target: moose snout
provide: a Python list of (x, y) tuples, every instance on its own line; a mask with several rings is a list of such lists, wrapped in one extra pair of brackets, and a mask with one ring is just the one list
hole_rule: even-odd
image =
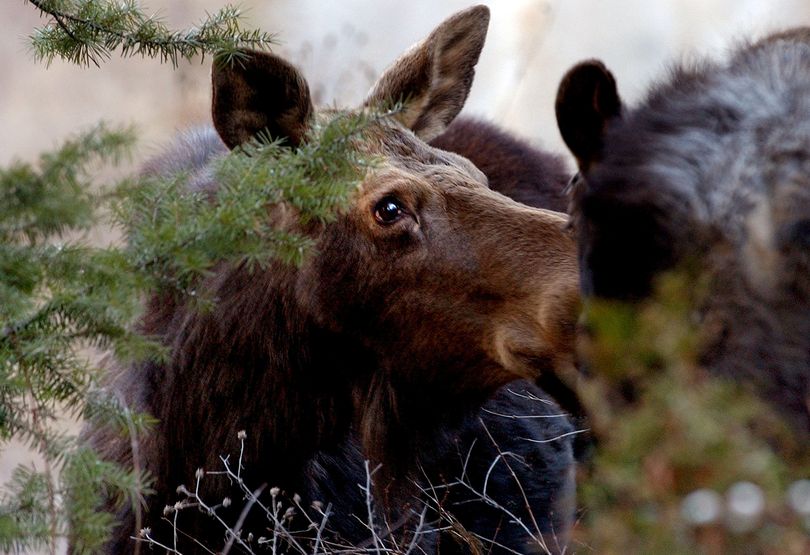
[(580, 310), (580, 299), (577, 274), (574, 266), (571, 270), (567, 268), (553, 281), (540, 281), (537, 292), (528, 296), (519, 295), (507, 301), (497, 315), (492, 318), (490, 354), (501, 366), (520, 377), (535, 378), (545, 372), (558, 372), (572, 368), (575, 360), (575, 340), (576, 324)]
[(575, 242), (568, 229), (566, 216), (552, 211), (530, 208), (507, 200), (493, 223), (490, 247), (498, 255), (490, 267), (493, 286), (502, 288), (502, 305), (492, 320), (491, 351), (498, 363), (522, 377), (535, 377), (545, 370), (558, 370), (573, 363), (574, 359), (576, 324), (580, 309), (580, 287)]

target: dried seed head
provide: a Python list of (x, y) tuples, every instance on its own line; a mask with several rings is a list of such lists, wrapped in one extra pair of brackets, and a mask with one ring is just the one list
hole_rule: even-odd
[(280, 491), (281, 490), (277, 487), (272, 487), (270, 490), (271, 497), (275, 498), (276, 497), (279, 495)]
[(296, 493), (295, 495), (294, 493), (293, 499), (294, 503), (299, 504), (300, 504), (301, 500), (301, 499), (300, 495)]
[(202, 468), (198, 468), (195, 473), (195, 477), (198, 479), (202, 479), (204, 475), (204, 471)]
[(245, 430), (242, 430), (238, 432), (237, 436), (239, 440), (242, 440), (246, 439), (247, 435)]
[(230, 506), (231, 504), (231, 500), (229, 497), (225, 497), (222, 502), (222, 506), (226, 508)]

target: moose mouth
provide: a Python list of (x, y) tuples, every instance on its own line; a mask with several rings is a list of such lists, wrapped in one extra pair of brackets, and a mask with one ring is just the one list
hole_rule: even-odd
[(491, 355), (505, 369), (519, 378), (534, 379), (543, 374), (564, 372), (574, 366), (573, 342), (565, 348), (556, 348), (555, 343), (566, 343), (565, 338), (542, 326), (534, 323), (518, 322), (513, 321), (495, 327), (491, 345)]
[(571, 369), (573, 373), (561, 371), (561, 363), (566, 364), (550, 354), (539, 354), (535, 352), (516, 352), (512, 354), (514, 361), (524, 370), (520, 373), (532, 381), (544, 391), (565, 413), (578, 420), (582, 418), (585, 413), (573, 384), (569, 384), (571, 376), (576, 375), (578, 371), (575, 364), (571, 363)]

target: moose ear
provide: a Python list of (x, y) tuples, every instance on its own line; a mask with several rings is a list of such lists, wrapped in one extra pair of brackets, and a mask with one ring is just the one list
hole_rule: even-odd
[(364, 105), (379, 108), (401, 101), (405, 102), (404, 110), (396, 116), (401, 122), (426, 142), (439, 135), (457, 115), (463, 106), (469, 93), (474, 75), (474, 69), (485, 41), (489, 20), (489, 8), (479, 5), (457, 13), (443, 22), (424, 40), (407, 51), (382, 74), (367, 97)]
[(621, 116), (622, 107), (614, 77), (606, 67), (598, 60), (590, 60), (581, 63), (569, 70), (562, 80), (558, 90), (555, 107), (558, 126), (564, 141), (577, 160), (581, 171), (586, 171), (592, 163), (597, 161), (601, 158), (603, 147), (603, 136), (608, 123), (613, 119)]
[(290, 146), (297, 146), (302, 142), (313, 110), (308, 86), (304, 78), (291, 64), (270, 53), (250, 51), (246, 58), (239, 58), (229, 63), (222, 59), (215, 60), (212, 72), (212, 116), (214, 125), (223, 142), (231, 149), (247, 141), (259, 132), (266, 131), (273, 139), (285, 139)]

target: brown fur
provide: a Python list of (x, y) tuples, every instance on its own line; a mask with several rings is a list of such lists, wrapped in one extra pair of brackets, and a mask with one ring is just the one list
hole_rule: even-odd
[(484, 6), (476, 6), (452, 16), (434, 31), (421, 43), (414, 46), (404, 54), (391, 66), (395, 71), (386, 70), (374, 86), (365, 103), (371, 106), (407, 100), (406, 108), (397, 118), (423, 140), (428, 141), (440, 134), (456, 116), (464, 105), (474, 77), (474, 69), (484, 43), (489, 19), (489, 10)]
[(526, 205), (562, 212), (567, 210), (568, 198), (565, 190), (572, 174), (561, 156), (551, 154), (534, 146), (527, 141), (511, 134), (489, 122), (460, 116), (440, 135), (429, 142), (432, 146), (459, 154), (473, 162), (488, 178), (490, 188)]
[[(467, 159), (429, 146), (398, 121), (383, 120), (368, 130), (362, 146), (380, 162), (359, 187), (348, 210), (315, 232), (316, 250), (299, 269), (276, 263), (265, 269), (223, 266), (201, 285), (218, 300), (213, 311), (201, 313), (169, 298), (155, 298), (149, 306), (141, 328), (171, 349), (168, 364), (148, 363), (118, 370), (109, 384), (133, 409), (154, 414), (160, 423), (133, 444), (123, 442), (105, 429), (89, 429), (93, 443), (110, 459), (146, 468), (156, 478), (155, 495), (148, 499), (143, 521), (161, 541), (170, 542), (169, 528), (160, 520), (163, 507), (177, 500), (177, 484), (191, 485), (196, 468), (219, 469), (219, 456), (238, 450), (237, 431), (247, 430), (243, 475), (249, 485), (269, 484), (313, 497), (312, 470), (332, 460), (338, 469), (317, 492), (345, 488), (355, 497), (359, 456), (384, 465), (379, 484), (380, 512), (394, 520), (407, 513), (417, 494), (412, 480), (452, 478), (447, 449), (466, 436), (474, 443), (488, 441), (478, 427), (477, 411), (493, 396), (522, 415), (530, 412), (502, 386), (571, 366), (578, 292), (574, 245), (562, 214), (521, 205), (488, 188), (486, 177)], [(422, 68), (392, 66), (368, 98), (380, 105), (416, 89), (423, 94), (419, 116), (405, 120), (427, 137), (441, 131), (463, 104), (486, 29), (487, 9), (478, 6), (450, 19), (406, 57), (406, 66), (419, 59)], [(312, 110), (298, 71), (271, 55), (253, 53), (254, 62), (228, 69), (214, 68), (213, 120), (225, 143), (238, 143), (262, 125), (295, 143)], [(547, 529), (564, 537), (570, 522), (571, 468), (570, 425), (564, 415), (549, 415), (524, 426), (537, 444), (507, 444), (505, 448), (527, 454), (519, 474), (530, 483), (535, 469), (544, 474), (526, 490), (539, 492), (515, 511), (537, 510)], [(215, 135), (204, 133), (179, 145), (151, 167), (155, 170), (186, 168), (193, 186), (216, 192), (206, 162), (224, 151)], [(180, 528), (215, 549), (223, 535), (205, 516), (187, 512), (180, 516)], [(119, 514), (122, 523), (107, 552), (130, 551), (137, 518), (128, 507)], [(402, 209), (401, 217), (387, 224), (377, 218), (377, 207), (383, 199), (395, 199)], [(204, 482), (202, 495), (214, 502), (231, 493), (227, 482), (212, 479)], [(506, 493), (511, 476), (495, 472), (492, 491)], [(514, 443), (507, 423), (495, 422), (495, 438)], [(267, 525), (261, 514), (251, 514), (244, 528), (260, 531)], [(519, 531), (504, 542), (523, 550), (528, 540)], [(232, 523), (241, 509), (236, 506), (218, 513)], [(343, 516), (341, 533), (350, 537), (352, 513)], [(278, 97), (284, 102), (265, 106), (256, 99)], [(545, 414), (557, 410), (552, 402), (541, 406)], [(258, 117), (244, 115), (263, 109)]]
[(226, 146), (232, 148), (247, 141), (260, 131), (266, 130), (271, 136), (286, 139), (291, 146), (297, 146), (303, 140), (312, 112), (308, 83), (286, 61), (274, 56), (250, 56), (236, 59), (233, 66), (222, 59), (217, 59), (218, 69), (212, 73), (213, 85), (212, 99), (214, 124)]

